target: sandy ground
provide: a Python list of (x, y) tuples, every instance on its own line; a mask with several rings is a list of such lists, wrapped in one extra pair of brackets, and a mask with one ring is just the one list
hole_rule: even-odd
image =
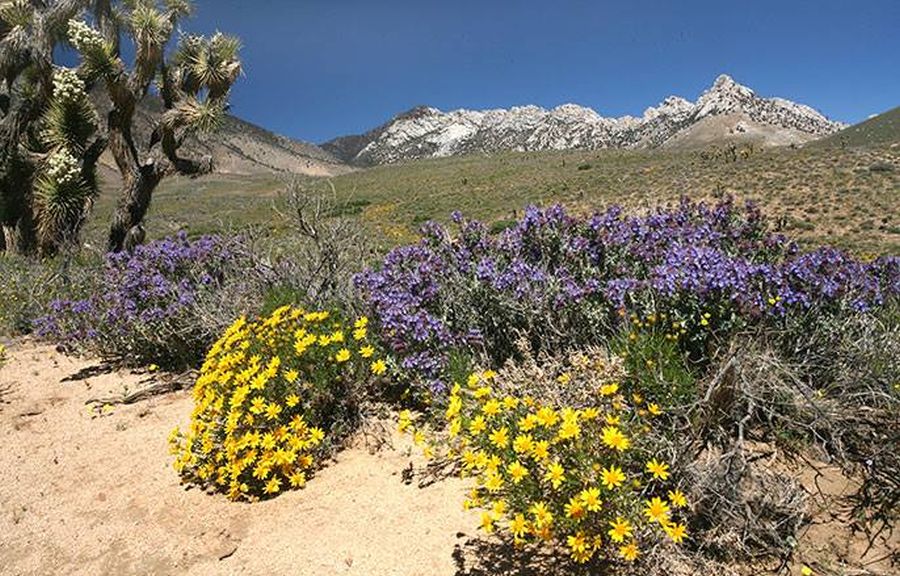
[(228, 502), (225, 498), (183, 488), (172, 468), (165, 438), (176, 424), (186, 426), (192, 402), (185, 391), (117, 408), (108, 415), (96, 417), (85, 405), (86, 400), (138, 386), (143, 376), (117, 372), (71, 378), (93, 364), (59, 355), (51, 348), (24, 344), (12, 349), (10, 361), (0, 372), (0, 574), (146, 574), (447, 575), (456, 573), (453, 552), (465, 534), (474, 535), (478, 518), (461, 510), (464, 486), (459, 481), (445, 480), (423, 489), (402, 483), (401, 472), (411, 461), (402, 438), (394, 438), (394, 448), (371, 454), (363, 447), (343, 451), (336, 462), (319, 472), (306, 489), (253, 505)]
[[(85, 403), (93, 398), (106, 397), (139, 387), (147, 375), (98, 371), (96, 363), (64, 357), (49, 347), (19, 341), (11, 347), (9, 363), (0, 372), (0, 574), (88, 574), (93, 575), (172, 574), (477, 576), (504, 574), (551, 576), (561, 573), (545, 564), (513, 565), (507, 548), (477, 536), (478, 513), (461, 510), (465, 484), (447, 478), (423, 488), (403, 482), (403, 469), (423, 463), (406, 439), (389, 434), (389, 447), (371, 451), (363, 445), (343, 451), (302, 490), (285, 493), (274, 499), (256, 504), (231, 503), (223, 497), (181, 487), (168, 452), (167, 435), (174, 426), (187, 424), (192, 402), (188, 392), (171, 393), (99, 414)], [(812, 495), (812, 522), (802, 530), (792, 563), (780, 574), (797, 574), (806, 562), (820, 575), (884, 575), (900, 573), (889, 557), (900, 550), (900, 532), (886, 535), (870, 550), (864, 535), (850, 531), (847, 512), (834, 507), (831, 500), (850, 493), (855, 485), (835, 468), (824, 466), (796, 473)], [(735, 573), (760, 574), (760, 569), (736, 567)]]

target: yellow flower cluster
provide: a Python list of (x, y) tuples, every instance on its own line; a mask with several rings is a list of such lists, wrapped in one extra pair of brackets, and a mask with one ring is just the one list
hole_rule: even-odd
[(1, 367), (5, 364), (7, 359), (6, 356), (6, 348), (1, 342), (0, 344), (0, 367)]
[[(448, 456), (459, 460), (462, 474), (474, 477), (475, 483), (464, 506), (481, 509), (481, 528), (487, 532), (506, 530), (518, 544), (553, 541), (567, 548), (573, 559), (581, 564), (599, 556), (632, 561), (638, 557), (642, 546), (660, 538), (680, 544), (687, 536), (686, 525), (674, 519), (674, 510), (688, 506), (686, 496), (676, 487), (667, 485), (671, 474), (669, 465), (657, 457), (643, 439), (659, 409), (655, 405), (652, 411), (639, 406), (644, 400), (638, 396), (626, 398), (615, 381), (596, 388), (593, 405), (585, 407), (550, 406), (528, 396), (498, 393), (505, 388), (496, 373), (489, 371), (471, 375), (465, 385), (454, 384), (444, 413), (448, 438), (435, 438), (430, 447), (448, 446)], [(411, 433), (420, 442), (423, 436), (408, 410), (400, 414), (400, 431)], [(565, 372), (557, 377), (560, 384), (578, 386), (577, 376)]]
[(385, 361), (375, 358), (376, 350), (367, 340), (368, 321), (364, 316), (348, 327), (326, 311), (307, 312), (299, 308), (285, 306), (255, 323), (242, 318), (231, 325), (208, 352), (193, 391), (195, 404), (189, 431), (183, 435), (177, 428), (170, 436), (175, 468), (185, 480), (225, 491), (230, 499), (252, 499), (303, 486), (314, 467), (328, 430), (320, 426), (336, 419), (354, 398), (352, 387), (365, 382), (371, 374), (380, 375), (386, 371)]

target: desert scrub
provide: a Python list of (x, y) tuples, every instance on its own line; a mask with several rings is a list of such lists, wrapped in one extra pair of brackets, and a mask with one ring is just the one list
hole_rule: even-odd
[(48, 304), (46, 314), (33, 323), (38, 336), (61, 343), (71, 350), (95, 353), (104, 358), (134, 365), (158, 364), (166, 369), (197, 365), (214, 337), (203, 322), (201, 305), (209, 294), (220, 290), (229, 279), (251, 274), (244, 259), (232, 250), (233, 244), (221, 237), (212, 235), (190, 240), (184, 232), (175, 236), (137, 247), (133, 253), (122, 252), (108, 255), (102, 267), (94, 271), (97, 277), (88, 297), (57, 298)]
[(4, 344), (0, 343), (0, 368), (1, 368), (5, 365), (7, 360), (7, 357), (6, 352), (7, 354), (6, 348)]
[(495, 367), (516, 356), (515, 340), (524, 335), (535, 350), (552, 354), (604, 343), (621, 330), (631, 316), (667, 315), (671, 322), (683, 322), (688, 331), (677, 342), (695, 363), (710, 364), (716, 346), (743, 330), (785, 331), (789, 339), (825, 318), (872, 312), (900, 296), (900, 258), (884, 257), (871, 262), (858, 260), (839, 250), (824, 248), (805, 253), (781, 235), (770, 233), (761, 212), (751, 204), (741, 208), (728, 199), (714, 206), (683, 201), (677, 208), (662, 208), (642, 216), (627, 216), (617, 206), (588, 218), (570, 215), (560, 205), (544, 209), (530, 206), (515, 226), (492, 236), (486, 226), (455, 213), (453, 232), (433, 223), (423, 226), (421, 242), (392, 250), (380, 265), (358, 275), (357, 286), (373, 322), (398, 365), (401, 375), (421, 394), (445, 398), (451, 381), (447, 369), (450, 352), (464, 348)]
[(194, 389), (194, 408), (188, 433), (173, 430), (170, 440), (175, 458), (174, 467), (186, 482), (225, 492), (231, 500), (254, 499), (274, 495), (286, 489), (302, 487), (325, 453), (354, 429), (359, 419), (359, 404), (372, 377), (383, 375), (387, 367), (377, 356), (375, 347), (369, 342), (365, 316), (348, 325), (329, 311), (307, 312), (297, 307), (285, 306), (254, 323), (242, 318), (235, 322), (209, 350)]
[(461, 475), (474, 477), (475, 485), (463, 505), (481, 509), (481, 528), (488, 533), (500, 530), (517, 544), (552, 543), (565, 547), (575, 562), (635, 560), (644, 549), (665, 540), (680, 544), (687, 536), (687, 527), (675, 517), (688, 504), (662, 451), (647, 441), (654, 420), (662, 410), (638, 395), (626, 395), (618, 381), (623, 372), (621, 360), (596, 351), (576, 354), (558, 369), (535, 365), (509, 366), (499, 373), (488, 371), (472, 374), (464, 385), (453, 384), (443, 416), (447, 432), (431, 434), (425, 425), (417, 429), (409, 412), (400, 413), (400, 430), (412, 433), (417, 443), (426, 443), (426, 455), (434, 455), (437, 446), (447, 446), (447, 456), (456, 461)]

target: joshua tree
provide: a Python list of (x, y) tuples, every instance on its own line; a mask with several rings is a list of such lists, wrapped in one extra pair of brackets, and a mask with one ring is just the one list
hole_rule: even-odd
[[(110, 150), (123, 179), (122, 190), (109, 232), (108, 247), (110, 251), (121, 251), (130, 229), (140, 225), (150, 204), (153, 192), (161, 180), (168, 174), (199, 175), (212, 170), (211, 158), (191, 159), (178, 155), (181, 145), (190, 134), (215, 128), (226, 113), (230, 88), (240, 74), (239, 41), (235, 38), (218, 33), (209, 38), (191, 35), (180, 36), (177, 47), (170, 55), (165, 49), (176, 30), (179, 19), (189, 15), (192, 6), (188, 0), (125, 0), (115, 7), (110, 0), (93, 0), (96, 28), (82, 21), (72, 21), (69, 26), (69, 39), (83, 58), (82, 68), (87, 78), (104, 83), (111, 105), (106, 120)], [(140, 143), (134, 124), (136, 107), (148, 94), (155, 83), (164, 110), (154, 118), (151, 134)], [(134, 59), (130, 67), (124, 62), (120, 47), (121, 40), (127, 37), (134, 43)]]
[(73, 72), (53, 67), (53, 53), (57, 45), (65, 39), (69, 20), (80, 12), (88, 2), (73, 0), (0, 0), (0, 221), (3, 231), (0, 248), (12, 252), (29, 253), (40, 247), (43, 254), (52, 254), (66, 244), (75, 241), (96, 189), (95, 164), (106, 143), (96, 136), (96, 117), (85, 92), (85, 85)]

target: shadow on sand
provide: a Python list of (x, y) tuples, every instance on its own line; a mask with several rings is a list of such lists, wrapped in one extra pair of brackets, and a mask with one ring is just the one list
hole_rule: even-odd
[[(600, 575), (607, 573), (606, 566), (596, 564), (580, 565), (573, 562), (562, 550), (552, 550), (539, 546), (515, 547), (511, 541), (494, 538), (476, 538), (466, 538), (455, 546), (453, 557), (456, 567), (456, 576), (577, 576)], [(460, 534), (461, 539), (465, 536)]]

